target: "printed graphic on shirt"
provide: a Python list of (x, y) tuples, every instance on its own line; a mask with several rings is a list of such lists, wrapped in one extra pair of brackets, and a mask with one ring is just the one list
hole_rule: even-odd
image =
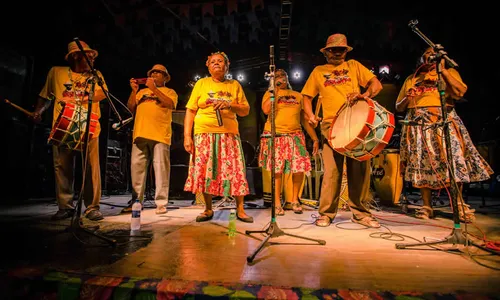
[[(64, 83), (65, 90), (62, 93), (63, 97), (70, 97), (79, 100), (83, 99), (83, 97), (88, 95), (88, 93), (86, 90), (87, 84), (82, 82), (78, 81), (74, 83), (68, 81), (68, 82)], [(74, 84), (74, 92), (73, 89), (73, 85)]]
[(433, 92), (437, 90), (437, 80), (431, 79), (427, 79), (425, 80), (416, 82), (412, 88), (410, 89), (412, 94), (416, 95), (420, 95), (427, 92)]
[(323, 78), (324, 76), (325, 78), (324, 86), (326, 87), (332, 85), (339, 85), (344, 84), (351, 81), (351, 79), (348, 75), (349, 70), (347, 69), (343, 69), (341, 70), (335, 70), (331, 73), (323, 74)]
[(209, 105), (219, 101), (225, 101), (230, 103), (231, 101), (232, 95), (230, 92), (226, 91), (221, 91), (215, 92), (211, 90), (207, 93), (208, 97), (207, 99), (206, 97), (206, 104)]
[(159, 97), (154, 94), (155, 93), (148, 94), (150, 93), (146, 93), (142, 95), (141, 99), (139, 99), (139, 104), (145, 102), (153, 102), (160, 103)]
[(280, 104), (298, 105), (299, 105), (299, 103), (294, 95), (285, 95), (283, 96), (279, 96), (278, 99), (277, 103)]

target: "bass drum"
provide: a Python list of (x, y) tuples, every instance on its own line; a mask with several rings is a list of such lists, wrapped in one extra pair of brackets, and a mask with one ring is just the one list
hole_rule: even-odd
[(388, 206), (393, 206), (399, 203), (399, 201), (403, 187), (403, 177), (400, 168), (400, 158), (399, 149), (383, 149), (381, 153), (372, 159), (372, 182), (374, 186), (376, 194), (377, 194), (380, 200), (381, 204)]

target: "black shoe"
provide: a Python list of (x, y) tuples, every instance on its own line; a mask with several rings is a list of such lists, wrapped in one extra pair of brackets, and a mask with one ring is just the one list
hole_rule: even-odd
[(72, 209), (59, 209), (51, 218), (51, 220), (61, 220), (69, 218), (73, 216), (74, 214), (74, 210)]
[(84, 213), (85, 217), (89, 219), (89, 220), (96, 221), (104, 219), (103, 214), (99, 211), (101, 210), (94, 209)]
[[(128, 204), (125, 208), (122, 209), (120, 213), (122, 214), (131, 213), (132, 211), (132, 207), (133, 203)], [(144, 206), (142, 206), (141, 209), (141, 211), (144, 210)]]

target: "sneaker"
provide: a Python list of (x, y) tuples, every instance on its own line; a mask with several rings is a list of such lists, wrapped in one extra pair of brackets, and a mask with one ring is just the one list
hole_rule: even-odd
[(157, 206), (157, 207), (155, 211), (156, 214), (158, 215), (162, 214), (166, 214), (167, 212), (167, 207), (164, 205), (160, 206)]
[(370, 228), (380, 228), (381, 226), (378, 221), (375, 218), (368, 216), (365, 217), (360, 219), (355, 219), (353, 216), (351, 219), (352, 222), (357, 223)]
[(100, 210), (94, 209), (84, 213), (85, 217), (89, 219), (89, 220), (96, 221), (104, 219), (104, 218)]
[(61, 220), (69, 218), (73, 216), (74, 214), (74, 209), (59, 209), (51, 218), (51, 220)]

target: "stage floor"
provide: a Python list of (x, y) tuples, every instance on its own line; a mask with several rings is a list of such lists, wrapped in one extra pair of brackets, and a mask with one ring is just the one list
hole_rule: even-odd
[[(102, 208), (105, 220), (94, 222), (84, 219), (84, 226), (99, 225), (98, 233), (117, 241), (115, 248), (105, 241), (80, 231), (74, 232), (69, 220), (51, 221), (50, 216), (58, 209), (53, 200), (34, 200), (15, 206), (2, 206), (0, 219), (4, 243), (2, 261), (3, 271), (26, 268), (42, 270), (58, 270), (62, 272), (79, 272), (96, 275), (176, 279), (188, 281), (202, 281), (279, 286), (307, 289), (343, 289), (377, 291), (432, 293), (454, 293), (458, 291), (496, 296), (500, 291), (500, 256), (477, 246), (484, 245), (483, 239), (500, 242), (500, 199), (487, 199), (487, 207), (480, 207), (481, 198), (469, 197), (468, 201), (477, 211), (477, 221), (459, 229), (475, 244), (468, 247), (446, 243), (432, 247), (424, 246), (396, 249), (396, 244), (443, 239), (451, 234), (453, 225), (451, 210), (445, 205), (437, 208), (438, 214), (436, 219), (425, 221), (411, 217), (416, 205), (410, 205), (409, 214), (404, 214), (399, 207), (381, 207), (371, 210), (383, 226), (379, 229), (368, 229), (350, 222), (351, 212), (341, 210), (330, 227), (323, 228), (312, 225), (318, 210), (305, 206), (304, 214), (294, 214), (291, 210), (277, 219), (277, 226), (286, 233), (327, 241), (325, 245), (290, 236), (272, 237), (251, 263), (247, 263), (247, 257), (255, 252), (266, 236), (262, 234), (245, 235), (245, 230), (263, 230), (268, 228), (271, 218), (271, 209), (247, 207), (247, 213), (254, 217), (255, 223), (249, 224), (237, 221), (237, 236), (233, 239), (228, 238), (227, 231), (229, 209), (225, 207), (218, 208), (212, 221), (196, 224), (195, 218), (204, 208), (192, 204), (190, 200), (176, 200), (166, 215), (157, 215), (148, 201), (142, 215), (142, 231), (132, 236), (129, 230), (130, 214), (118, 214), (130, 199), (130, 195), (102, 197)], [(262, 200), (250, 201), (258, 206), (263, 204)]]

